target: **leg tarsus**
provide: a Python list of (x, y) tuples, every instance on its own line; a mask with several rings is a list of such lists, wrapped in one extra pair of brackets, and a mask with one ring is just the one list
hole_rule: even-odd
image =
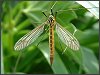
[(74, 36), (77, 30), (76, 28), (73, 33), (73, 37)]
[(67, 48), (67, 46), (62, 53), (63, 55), (66, 50)]

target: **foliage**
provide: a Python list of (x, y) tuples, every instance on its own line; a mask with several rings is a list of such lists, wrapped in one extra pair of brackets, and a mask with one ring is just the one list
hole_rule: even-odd
[[(21, 51), (23, 51), (19, 60), (18, 64), (16, 68), (16, 73), (20, 73), (39, 74), (47, 74), (51, 73), (58, 74), (68, 74), (72, 73), (79, 74), (77, 73), (84, 74), (98, 74), (99, 72), (99, 65), (98, 61), (99, 53), (99, 44), (98, 39), (99, 35), (99, 26), (98, 19), (95, 18), (95, 16), (91, 16), (89, 12), (84, 8), (85, 9), (72, 11), (71, 10), (67, 11), (62, 11), (58, 12), (56, 19), (57, 22), (61, 24), (61, 25), (72, 33), (73, 33), (76, 28), (77, 30), (76, 34), (75, 32), (75, 37), (79, 40), (80, 44), (80, 50), (78, 51), (74, 51), (68, 48), (65, 52), (66, 53), (62, 54), (62, 50), (64, 50), (65, 46), (59, 39), (55, 31), (55, 51), (54, 62), (52, 66), (50, 65), (49, 58), (49, 48), (48, 37), (48, 33), (41, 35), (33, 44), (26, 48)], [(13, 73), (15, 65), (17, 61), (20, 51), (15, 51), (14, 49), (14, 45), (18, 39), (22, 37), (22, 36), (36, 27), (42, 23), (46, 21), (47, 18), (42, 14), (42, 11), (45, 11), (46, 14), (49, 15), (50, 10), (53, 5), (56, 2), (52, 1), (11, 1), (4, 1), (2, 5), (3, 12), (2, 13), (2, 23), (1, 21), (2, 29), (2, 46), (3, 56), (0, 56), (3, 58), (4, 72), (5, 73)], [(53, 12), (55, 12), (59, 10), (65, 10), (72, 9), (83, 8), (82, 6), (73, 1), (58, 1), (53, 8)], [(86, 13), (89, 13), (89, 15), (86, 15)], [(37, 46), (38, 42), (40, 44)], [(43, 37), (44, 35), (44, 38), (41, 38)]]

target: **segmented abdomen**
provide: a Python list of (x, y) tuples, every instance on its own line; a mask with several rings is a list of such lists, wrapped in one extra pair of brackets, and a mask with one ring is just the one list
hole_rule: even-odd
[(50, 26), (50, 31), (49, 32), (50, 34), (49, 39), (50, 51), (50, 62), (52, 66), (54, 55), (54, 26)]

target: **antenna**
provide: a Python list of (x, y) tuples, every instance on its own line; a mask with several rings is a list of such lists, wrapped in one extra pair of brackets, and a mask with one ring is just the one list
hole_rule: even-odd
[(53, 8), (57, 2), (58, 1), (56, 1), (51, 8), (52, 10)]
[(53, 11), (52, 10), (55, 5), (57, 2), (58, 1), (56, 1), (51, 8), (51, 13), (50, 14), (54, 16)]
[(50, 14), (54, 16), (52, 9), (51, 8), (51, 13)]

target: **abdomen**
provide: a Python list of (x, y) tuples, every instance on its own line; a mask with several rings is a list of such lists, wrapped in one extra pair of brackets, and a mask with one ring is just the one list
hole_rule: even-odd
[(54, 26), (50, 26), (49, 35), (50, 33), (49, 37), (49, 41), (50, 53), (50, 62), (52, 66), (54, 55)]

